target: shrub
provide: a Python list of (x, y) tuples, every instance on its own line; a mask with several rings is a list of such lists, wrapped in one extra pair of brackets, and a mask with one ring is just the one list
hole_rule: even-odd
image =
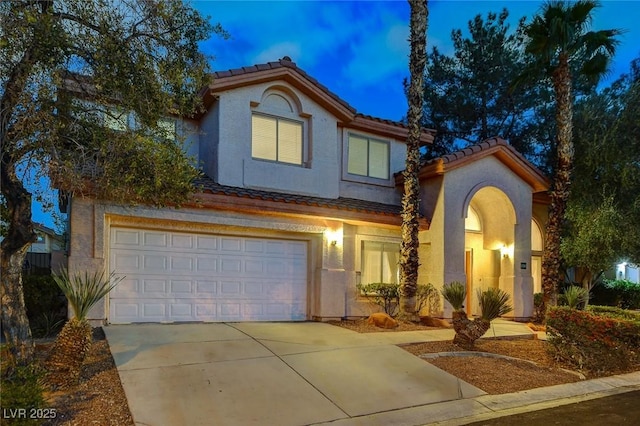
[(625, 309), (640, 309), (640, 284), (632, 282), (628, 280), (605, 280), (602, 284), (595, 286), (593, 290), (593, 303), (599, 305), (616, 306)]
[[(11, 412), (10, 410), (25, 409), (28, 414), (30, 409), (44, 408), (45, 404), (43, 393), (42, 378), (43, 374), (39, 368), (34, 364), (23, 366), (16, 366), (2, 372), (1, 383), (2, 395), (1, 404), (3, 412), (3, 416), (10, 416)], [(10, 424), (15, 425), (35, 425), (40, 424), (40, 420), (21, 418), (16, 418), (10, 419)]]
[(607, 316), (624, 320), (636, 321), (640, 321), (640, 312), (636, 312), (622, 309), (617, 307), (605, 306), (590, 305), (587, 310), (597, 315)]
[(419, 313), (423, 308), (427, 308), (429, 314), (436, 312), (440, 309), (440, 299), (438, 290), (430, 283), (425, 285), (419, 284), (418, 287), (416, 296), (417, 298), (416, 309)]
[(462, 310), (466, 297), (466, 285), (458, 281), (453, 282), (443, 285), (442, 294), (445, 300), (449, 302), (452, 306), (454, 310)]
[(564, 303), (572, 309), (583, 309), (589, 300), (589, 291), (586, 289), (575, 285), (571, 285), (564, 290), (562, 294), (562, 299)]
[(67, 308), (67, 303), (64, 295), (56, 283), (51, 275), (30, 275), (23, 275), (23, 289), (27, 314), (31, 328), (34, 337), (49, 337), (57, 332), (66, 318)]
[(564, 307), (554, 307), (549, 310), (547, 316), (547, 332), (551, 346), (555, 356), (568, 362), (580, 369), (585, 369), (598, 373), (615, 371), (640, 362), (640, 320), (633, 321), (619, 319), (603, 314), (598, 315), (588, 311), (581, 311)]
[(533, 321), (536, 323), (543, 323), (545, 319), (545, 314), (543, 302), (543, 297), (544, 297), (543, 293), (534, 293), (534, 312)]
[[(393, 317), (397, 316), (398, 310), (399, 298), (400, 294), (399, 291), (400, 285), (393, 283), (372, 283), (368, 284), (358, 284), (357, 289), (362, 293), (371, 299), (373, 303), (383, 308), (385, 313)], [(423, 307), (428, 307), (431, 312), (438, 310), (440, 302), (438, 292), (433, 285), (429, 284), (419, 284), (416, 293), (416, 312), (419, 312)]]
[(393, 317), (397, 314), (399, 298), (399, 285), (392, 283), (371, 283), (366, 285), (360, 284), (357, 285), (357, 289), (362, 293), (370, 298), (373, 303), (383, 308), (385, 313)]

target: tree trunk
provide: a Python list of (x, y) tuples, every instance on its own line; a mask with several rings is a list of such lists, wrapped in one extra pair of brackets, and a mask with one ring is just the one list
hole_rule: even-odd
[(402, 224), (401, 228), (402, 238), (400, 262), (399, 318), (407, 320), (417, 320), (416, 305), (416, 298), (419, 262), (418, 250), (419, 244), (418, 236), (419, 228), (419, 180), (421, 123), (424, 95), (424, 71), (426, 63), (426, 38), (428, 11), (426, 0), (410, 0), (411, 13), (410, 24), (410, 39), (411, 49), (409, 65), (410, 71), (410, 81), (408, 91), (408, 127), (406, 167), (404, 173), (404, 190), (402, 202)]
[(566, 207), (570, 189), (571, 177), (571, 169), (573, 165), (574, 148), (572, 138), (572, 111), (571, 78), (567, 55), (562, 53), (559, 58), (560, 63), (554, 72), (552, 78), (556, 100), (557, 144), (557, 168), (552, 190), (550, 196), (551, 200), (542, 263), (542, 274), (543, 308), (545, 312), (548, 305), (557, 305), (557, 286), (562, 280), (560, 247), (562, 230)]
[(452, 324), (455, 332), (456, 332), (453, 343), (465, 349), (469, 350), (473, 349), (475, 341), (484, 335), (490, 329), (490, 321), (480, 318), (468, 319), (466, 312), (462, 311), (454, 311), (452, 314)]
[(14, 362), (23, 365), (29, 363), (33, 356), (34, 348), (24, 302), (22, 279), (22, 269), (28, 248), (32, 242), (36, 241), (36, 235), (33, 230), (31, 219), (31, 196), (26, 190), (15, 174), (15, 170), (3, 161), (0, 173), (1, 190), (6, 202), (8, 222), (8, 229), (7, 234), (1, 244), (0, 264), (1, 272), (1, 317), (3, 333), (9, 348), (9, 353)]

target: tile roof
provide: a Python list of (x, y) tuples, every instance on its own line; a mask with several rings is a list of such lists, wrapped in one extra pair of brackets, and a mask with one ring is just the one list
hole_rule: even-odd
[(296, 65), (287, 55), (275, 62), (271, 62), (238, 68), (225, 71), (216, 71), (213, 75), (216, 80), (243, 74), (248, 74), (281, 68), (289, 68), (294, 70), (309, 81), (311, 83), (323, 91), (332, 98), (355, 114), (356, 112), (355, 108), (350, 105), (318, 81)]
[[(486, 156), (494, 155), (521, 178), (527, 182), (534, 188), (535, 192), (546, 191), (549, 186), (549, 180), (540, 170), (531, 163), (519, 152), (505, 140), (498, 137), (494, 137), (485, 140), (479, 143), (434, 159), (423, 161), (420, 167), (421, 177), (427, 177), (436, 174), (441, 174), (445, 172), (480, 159)], [(401, 173), (396, 173), (396, 184), (401, 179)]]
[(392, 216), (399, 216), (401, 213), (401, 206), (342, 197), (335, 199), (317, 197), (260, 190), (222, 185), (216, 182), (208, 176), (203, 176), (194, 183), (202, 192), (207, 193), (262, 200), (269, 201), (328, 208), (342, 210), (378, 214)]
[[(214, 80), (218, 80), (241, 75), (256, 73), (264, 71), (275, 70), (281, 68), (287, 68), (293, 70), (330, 97), (336, 102), (350, 111), (354, 118), (358, 118), (367, 121), (373, 121), (375, 122), (407, 129), (407, 125), (401, 121), (397, 121), (375, 117), (359, 113), (351, 105), (296, 65), (287, 55), (275, 62), (271, 62), (222, 71), (213, 72)], [(433, 135), (435, 131), (428, 129), (424, 129), (424, 131)]]

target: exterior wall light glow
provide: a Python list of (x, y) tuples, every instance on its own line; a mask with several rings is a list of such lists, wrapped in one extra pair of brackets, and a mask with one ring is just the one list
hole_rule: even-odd
[(335, 246), (342, 245), (343, 238), (343, 234), (342, 229), (333, 230), (329, 229), (324, 232), (325, 238), (329, 243), (331, 246)]
[(511, 246), (503, 245), (500, 250), (502, 258), (506, 259), (512, 256), (513, 256), (513, 246)]

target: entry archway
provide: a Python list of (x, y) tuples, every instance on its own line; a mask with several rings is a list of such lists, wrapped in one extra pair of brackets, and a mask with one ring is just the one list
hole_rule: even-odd
[(467, 297), (466, 310), (469, 315), (480, 315), (480, 310), (477, 295), (478, 290), (484, 291), (490, 288), (500, 288), (513, 296), (514, 278), (514, 263), (516, 212), (512, 202), (502, 190), (494, 186), (486, 186), (477, 190), (471, 197), (466, 205), (465, 230), (465, 273), (467, 289)]

